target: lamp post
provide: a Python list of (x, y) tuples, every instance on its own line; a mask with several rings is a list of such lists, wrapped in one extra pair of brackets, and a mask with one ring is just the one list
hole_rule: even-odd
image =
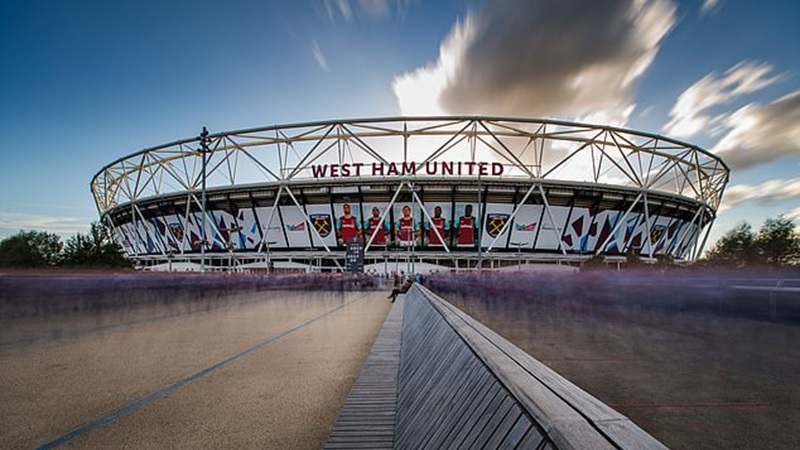
[(229, 271), (233, 271), (233, 248), (234, 248), (232, 240), (232, 233), (238, 232), (242, 230), (241, 226), (233, 225), (229, 227), (220, 227), (218, 231), (228, 233), (228, 237), (226, 247), (229, 253)]
[(206, 179), (207, 175), (206, 170), (207, 160), (206, 155), (209, 151), (208, 146), (208, 132), (205, 125), (199, 137), (200, 141), (202, 162), (201, 167), (201, 212), (202, 216), (201, 239), (201, 272), (205, 272), (205, 247), (207, 243), (206, 218), (206, 200), (207, 192)]
[(518, 252), (517, 253), (517, 260), (519, 264), (521, 270), (522, 263), (521, 260), (521, 248), (527, 244), (524, 242), (511, 242), (508, 244), (517, 247)]
[(233, 271), (233, 246), (230, 242), (226, 244), (226, 247), (228, 251), (229, 256), (229, 260), (228, 271), (231, 272)]
[(266, 241), (265, 244), (266, 244), (267, 256), (267, 274), (270, 274), (271, 257), (270, 256), (270, 245), (276, 244), (279, 242), (275, 241)]
[(406, 275), (410, 274), (411, 270), (411, 247), (407, 243), (406, 248), (406, 257), (407, 261), (406, 268)]

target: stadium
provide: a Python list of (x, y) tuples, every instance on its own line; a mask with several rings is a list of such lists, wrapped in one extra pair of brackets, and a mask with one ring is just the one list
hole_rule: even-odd
[(342, 271), (348, 268), (348, 248), (373, 272), (414, 269), (417, 265), (445, 270), (495, 269), (542, 263), (578, 265), (599, 256), (612, 263), (634, 253), (648, 262), (663, 258), (681, 263), (693, 261), (702, 253), (729, 177), (729, 169), (720, 158), (696, 146), (659, 135), (605, 126), (550, 120), (472, 116), (338, 120), (274, 126), (219, 133), (202, 132), (200, 136), (143, 150), (109, 163), (92, 178), (91, 187), (101, 221), (138, 266), (145, 269), (268, 270)]

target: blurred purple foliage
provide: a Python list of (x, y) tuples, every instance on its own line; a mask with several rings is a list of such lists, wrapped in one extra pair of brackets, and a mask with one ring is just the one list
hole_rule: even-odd
[(20, 272), (0, 273), (0, 317), (13, 317), (43, 314), (60, 314), (133, 307), (152, 304), (168, 305), (189, 302), (213, 301), (224, 295), (276, 290), (340, 291), (372, 290), (380, 286), (375, 277), (362, 274), (225, 274), (216, 273), (198, 274), (120, 272), (116, 273), (96, 272)]

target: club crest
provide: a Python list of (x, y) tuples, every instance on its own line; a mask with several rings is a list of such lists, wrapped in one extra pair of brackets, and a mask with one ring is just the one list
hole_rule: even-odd
[(184, 231), (182, 225), (179, 223), (170, 223), (169, 226), (170, 230), (175, 238), (177, 242), (182, 242), (184, 237)]
[(309, 217), (311, 222), (321, 237), (323, 238), (327, 237), (330, 233), (332, 228), (332, 222), (330, 214), (311, 214)]
[(485, 228), (488, 234), (493, 238), (497, 237), (503, 229), (509, 217), (509, 214), (488, 214)]
[(666, 227), (662, 225), (656, 225), (651, 229), (650, 236), (650, 242), (652, 246), (658, 243), (664, 235), (666, 230)]

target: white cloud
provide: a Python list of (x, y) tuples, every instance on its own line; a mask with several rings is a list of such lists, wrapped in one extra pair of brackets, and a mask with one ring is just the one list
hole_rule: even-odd
[(323, 70), (328, 71), (329, 69), (324, 55), (321, 50), (317, 41), (313, 39), (311, 47), (312, 53), (316, 62)]
[(772, 76), (773, 67), (768, 64), (749, 61), (742, 61), (729, 69), (721, 76), (713, 72), (708, 74), (691, 86), (681, 94), (670, 112), (670, 121), (665, 125), (664, 130), (667, 135), (678, 137), (689, 137), (702, 132), (713, 134), (720, 131), (720, 127), (727, 117), (723, 115), (712, 116), (707, 112), (711, 108), (728, 103), (746, 94), (752, 93), (773, 84), (782, 79), (783, 75)]
[(637, 82), (653, 61), (663, 39), (675, 23), (675, 5), (667, 0), (594, 1), (568, 0), (496, 0), (486, 3), (482, 9), (469, 11), (466, 17), (457, 23), (440, 47), (438, 60), (430, 65), (396, 77), (393, 86), (403, 115), (435, 114), (439, 113), (542, 116), (585, 117), (624, 122), (632, 110), (632, 100)]
[(361, 10), (370, 18), (374, 20), (382, 20), (388, 18), (390, 15), (390, 0), (358, 0), (358, 4)]
[(786, 200), (795, 199), (800, 199), (800, 177), (786, 180), (780, 179), (769, 180), (756, 186), (743, 184), (729, 187), (725, 192), (721, 209), (727, 209), (747, 201), (758, 200), (765, 203), (769, 203)]
[(353, 19), (352, 10), (348, 0), (323, 0), (324, 11), (328, 20), (333, 23), (339, 15), (346, 21), (350, 23)]
[(733, 168), (742, 169), (773, 161), (789, 155), (800, 155), (800, 91), (795, 91), (767, 105), (749, 104), (741, 108), (727, 118), (724, 124), (727, 134), (711, 149)]
[(721, 4), (721, 0), (704, 0), (701, 8), (700, 13), (701, 17), (711, 14), (714, 14), (719, 8)]
[(369, 21), (382, 21), (392, 17), (394, 12), (400, 18), (404, 17), (413, 0), (322, 0), (322, 7), (317, 10), (325, 19), (332, 23), (336, 22), (340, 18), (347, 22), (353, 22), (359, 19), (365, 19)]
[(613, 126), (623, 127), (628, 121), (635, 108), (635, 104), (630, 104), (626, 105), (619, 105), (619, 107), (606, 108), (597, 110), (584, 116), (580, 116), (575, 119), (577, 122)]
[(794, 209), (788, 213), (786, 215), (787, 218), (793, 221), (800, 223), (800, 207)]
[(36, 214), (24, 213), (4, 212), (0, 211), (0, 230), (8, 230), (8, 235), (13, 234), (21, 230), (29, 230), (46, 231), (62, 235), (68, 235), (85, 232), (89, 230), (88, 220), (84, 218), (65, 216), (55, 216)]

